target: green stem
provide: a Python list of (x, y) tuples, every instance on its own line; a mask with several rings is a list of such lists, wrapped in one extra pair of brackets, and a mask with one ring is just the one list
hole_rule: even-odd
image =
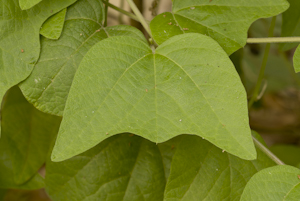
[(289, 43), (300, 42), (300, 37), (271, 37), (269, 38), (249, 38), (247, 39), (247, 43)]
[(152, 36), (149, 26), (147, 22), (137, 7), (133, 1), (134, 0), (127, 0), (128, 3), (130, 7), (135, 14), (136, 16), (139, 20), (139, 21), (142, 25), (151, 38), (152, 38)]
[(266, 147), (259, 141), (253, 136), (252, 136), (254, 143), (259, 149), (263, 152), (271, 159), (277, 164), (280, 165), (286, 165), (275, 155)]
[[(107, 25), (108, 11), (108, 6), (109, 5), (105, 4), (105, 16), (104, 27), (108, 26)], [(104, 1), (106, 0), (103, 1), (106, 3), (108, 3), (109, 0)]]
[[(264, 78), (264, 75), (267, 63), (270, 50), (270, 44), (269, 42), (266, 46), (265, 50), (261, 67), (258, 78), (257, 82), (254, 89), (253, 94), (249, 102), (248, 106), (249, 110), (253, 104), (257, 99), (257, 97), (259, 93), (261, 86), (261, 84)], [(272, 19), (271, 25), (270, 25), (268, 37), (272, 37), (273, 35), (274, 30), (276, 22), (276, 17), (275, 15)]]
[[(104, 1), (104, 5), (105, 4), (109, 7), (115, 10), (116, 10), (121, 13), (131, 18), (132, 19), (137, 21), (140, 22), (139, 18), (135, 15), (118, 7), (108, 2)], [(149, 24), (151, 22), (147, 21), (145, 21)]]

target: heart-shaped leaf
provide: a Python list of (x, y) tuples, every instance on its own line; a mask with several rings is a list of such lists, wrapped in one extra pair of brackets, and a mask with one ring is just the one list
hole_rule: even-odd
[(223, 0), (174, 0), (173, 3), (172, 12), (163, 13), (155, 17), (150, 24), (151, 31), (155, 41), (160, 44), (167, 40), (169, 38), (176, 35), (193, 32), (205, 34), (216, 40), (228, 54), (231, 54), (246, 44), (247, 32), (251, 24), (256, 20), (260, 18), (267, 18), (278, 14), (286, 10), (290, 4), (285, 0)]
[(2, 115), (1, 123), (2, 137), (0, 140), (0, 187), (14, 187), (12, 184), (20, 185), (24, 183), (34, 176), (45, 162), (50, 147), (50, 143), (56, 134), (57, 134), (61, 118), (43, 113), (39, 111), (26, 101), (18, 87), (13, 87), (8, 92), (3, 103), (1, 114)]
[[(104, 141), (92, 149), (80, 155), (65, 161), (59, 163), (48, 161), (46, 167), (46, 188), (51, 198), (56, 201), (73, 200), (126, 200), (130, 201), (151, 200), (156, 201), (163, 200), (163, 197), (166, 181), (169, 171), (172, 156), (175, 151), (175, 147), (180, 138), (176, 138), (163, 145), (158, 146), (140, 137), (129, 134), (121, 134), (123, 135), (114, 136)], [(80, 193), (74, 190), (74, 188), (83, 190)]]
[(223, 151), (206, 141), (194, 136), (190, 136), (183, 139), (178, 146), (172, 160), (172, 166), (169, 178), (166, 186), (165, 195), (165, 201), (173, 200), (182, 201), (190, 201), (209, 200), (213, 201), (228, 200), (239, 200), (244, 189), (247, 183), (255, 173), (265, 168), (275, 165), (275, 163), (262, 152), (258, 148), (257, 153), (257, 160), (251, 161), (245, 161)]
[(40, 34), (47, 38), (52, 39), (58, 39), (60, 36), (63, 29), (63, 26), (65, 21), (66, 11), (67, 10), (66, 8), (61, 11), (48, 19), (47, 20), (42, 26), (41, 31), (40, 29)]
[(52, 15), (75, 2), (77, 0), (47, 0), (42, 2), (30, 9), (23, 11), (20, 9), (18, 0), (1, 0), (0, 3), (0, 100), (2, 100), (3, 96), (8, 89), (17, 84), (28, 77), (39, 57), (40, 49), (40, 36), (39, 34), (40, 28), (44, 21)]
[[(298, 0), (289, 0), (287, 1), (291, 4), (290, 5), (289, 9), (282, 14), (282, 27), (281, 36), (284, 37), (296, 36), (300, 36), (300, 14), (299, 10), (300, 6), (300, 1)], [(283, 43), (279, 46), (281, 50), (285, 51), (295, 47), (299, 44), (297, 43)]]
[(268, 200), (285, 201), (296, 201), (300, 200), (300, 170), (294, 167), (285, 165), (276, 166), (272, 167), (262, 170), (254, 175), (248, 183), (245, 188), (240, 201), (264, 201)]
[(83, 57), (92, 46), (98, 42), (110, 36), (123, 35), (127, 35), (135, 37), (145, 41), (145, 38), (141, 32), (133, 27), (122, 25), (111, 27), (102, 28), (103, 12), (104, 14), (102, 2), (98, 0), (80, 0), (70, 7), (69, 6), (63, 32), (59, 40), (50, 40), (46, 38), (42, 38), (41, 43), (41, 54), (39, 60), (30, 76), (19, 85), (26, 98), (30, 102), (41, 111), (52, 114), (62, 116), (68, 94), (76, 71)]
[(105, 39), (94, 46), (86, 55), (82, 61), (74, 79), (67, 102), (64, 116), (52, 156), (53, 161), (61, 161), (83, 152), (96, 145), (103, 140), (115, 134), (126, 132), (134, 133), (157, 143), (165, 141), (180, 134), (194, 134), (203, 137), (219, 147), (244, 159), (255, 159), (256, 155), (249, 128), (246, 94), (240, 79), (227, 55), (221, 47), (212, 38), (199, 34), (186, 34), (173, 37), (157, 48), (154, 54), (146, 42), (131, 37), (123, 36)]

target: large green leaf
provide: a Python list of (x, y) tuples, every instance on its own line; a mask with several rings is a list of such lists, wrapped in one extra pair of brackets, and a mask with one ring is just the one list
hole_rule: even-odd
[(246, 95), (240, 79), (227, 55), (221, 47), (212, 38), (199, 34), (192, 33), (173, 37), (157, 48), (154, 54), (147, 43), (135, 38), (124, 36), (105, 39), (91, 48), (82, 61), (74, 79), (67, 102), (63, 120), (52, 156), (53, 161), (59, 161), (67, 159), (84, 151), (94, 146), (103, 140), (115, 134), (126, 132), (134, 133), (154, 142), (163, 142), (180, 134), (193, 134), (201, 136), (225, 150), (245, 159), (255, 159), (256, 155), (249, 128)]
[[(284, 37), (296, 36), (300, 36), (300, 11), (299, 13), (300, 5), (300, 1), (298, 0), (288, 0), (288, 1), (290, 4), (290, 6), (288, 10), (282, 14), (282, 29), (281, 36)], [(284, 44), (280, 44), (280, 49), (285, 50), (283, 51), (288, 50), (297, 46), (298, 43), (282, 43)]]
[(165, 187), (166, 179), (170, 166), (172, 156), (176, 149), (176, 145), (179, 141), (180, 137), (171, 140), (167, 143), (163, 145), (157, 145), (140, 137), (127, 134), (114, 136), (102, 142), (92, 149), (80, 155), (59, 163), (51, 162), (50, 157), (46, 167), (46, 188), (51, 198), (56, 201), (60, 201), (71, 200), (75, 201), (87, 200), (108, 201), (125, 200), (132, 201), (149, 200), (157, 201), (162, 200)]
[(286, 0), (210, 0), (174, 0), (173, 5), (172, 12), (163, 13), (157, 16), (151, 21), (150, 26), (154, 39), (159, 45), (171, 37), (180, 34), (193, 32), (200, 33), (210, 36), (218, 42), (229, 55), (246, 44), (247, 34), (247, 30), (254, 21), (260, 18), (265, 18), (277, 15), (287, 9), (289, 5)]
[(29, 9), (37, 4), (43, 0), (19, 0), (19, 4), (21, 9), (24, 10)]
[(300, 201), (300, 170), (294, 167), (285, 165), (280, 165), (282, 166), (277, 166), (268, 168), (261, 171), (255, 174), (248, 183), (245, 188), (240, 201), (264, 201), (268, 200), (277, 201)]
[(66, 8), (54, 15), (48, 19), (47, 20), (42, 26), (41, 31), (40, 29), (40, 34), (47, 38), (52, 39), (58, 39), (60, 36), (63, 29), (63, 26), (65, 21), (66, 11), (67, 10)]
[(170, 176), (166, 186), (165, 195), (165, 200), (188, 201), (209, 200), (213, 201), (228, 200), (239, 200), (245, 186), (252, 176), (259, 171), (265, 168), (275, 165), (276, 164), (261, 151), (257, 149), (257, 160), (251, 161), (245, 161), (230, 154), (224, 152), (210, 143), (195, 136), (190, 136), (183, 139), (178, 146), (173, 158)]
[(93, 45), (109, 36), (124, 35), (128, 35), (145, 40), (145, 38), (140, 31), (130, 26), (116, 26), (107, 28), (103, 28), (101, 24), (103, 17), (103, 6), (100, 0), (80, 0), (69, 8), (67, 14), (64, 29), (62, 35), (59, 40), (56, 41), (43, 38), (41, 42), (42, 48), (40, 58), (35, 67), (31, 75), (24, 82), (20, 84), (21, 89), (27, 99), (36, 107), (40, 110), (49, 113), (62, 116), (63, 112), (71, 84), (76, 71), (83, 57), (86, 53)]
[(0, 3), (0, 101), (8, 89), (25, 79), (31, 72), (35, 63), (36, 63), (39, 57), (40, 49), (39, 34), (40, 28), (44, 21), (52, 15), (76, 1), (77, 0), (49, 0), (43, 1), (29, 10), (22, 11), (19, 5), (19, 0), (1, 0)]
[(45, 161), (50, 147), (50, 142), (57, 133), (61, 118), (46, 114), (39, 111), (26, 101), (18, 87), (14, 87), (9, 90), (4, 102), (2, 110), (2, 118), (1, 122), (2, 134), (0, 141), (0, 187), (11, 188), (24, 183), (34, 176)]

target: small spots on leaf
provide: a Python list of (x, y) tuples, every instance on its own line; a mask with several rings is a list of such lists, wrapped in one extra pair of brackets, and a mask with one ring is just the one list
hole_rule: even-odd
[(300, 181), (300, 175), (297, 175), (297, 176)]
[(108, 133), (107, 131), (106, 135), (110, 134)]
[(163, 17), (166, 17), (166, 15), (163, 15)]
[(190, 7), (191, 10), (194, 10), (196, 8), (194, 7)]
[(145, 89), (146, 92), (148, 92), (148, 89)]
[(170, 25), (172, 25), (172, 22), (167, 23)]
[(128, 135), (131, 137), (132, 137), (135, 135), (133, 134)]
[(222, 153), (226, 152), (224, 151), (226, 150), (222, 150)]
[(183, 28), (184, 31), (185, 29), (185, 31), (190, 29), (188, 28)]
[(21, 52), (24, 53), (24, 51), (25, 50), (21, 49)]

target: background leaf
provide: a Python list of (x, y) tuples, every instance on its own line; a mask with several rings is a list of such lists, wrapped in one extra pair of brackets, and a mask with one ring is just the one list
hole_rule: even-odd
[(275, 163), (262, 152), (258, 148), (257, 153), (257, 160), (247, 161), (241, 159), (224, 152), (207, 141), (195, 136), (188, 136), (183, 138), (177, 148), (172, 161), (170, 176), (166, 186), (165, 195), (165, 201), (172, 200), (188, 201), (209, 200), (213, 201), (226, 200), (239, 200), (245, 186), (252, 176), (259, 171), (265, 168), (275, 165)]
[(24, 10), (29, 9), (37, 4), (43, 0), (19, 0), (19, 4), (21, 9)]
[[(300, 15), (299, 11), (300, 7), (300, 1), (298, 0), (289, 0), (287, 1), (291, 4), (290, 5), (289, 9), (282, 14), (282, 30), (281, 37), (300, 36)], [(281, 50), (285, 51), (295, 47), (299, 44), (297, 43), (283, 43), (279, 46)]]
[(265, 18), (277, 15), (287, 9), (289, 5), (286, 0), (238, 0), (240, 1), (232, 0), (211, 0), (213, 1), (205, 0), (184, 0), (186, 1), (178, 0), (174, 0), (173, 3), (172, 13), (163, 13), (155, 17), (150, 24), (151, 31), (154, 39), (159, 45), (171, 37), (180, 34), (188, 33), (192, 32), (201, 33), (209, 36), (216, 40), (229, 55), (245, 45), (246, 43), (248, 29), (254, 21), (260, 18)]
[(298, 46), (294, 54), (293, 58), (293, 62), (294, 68), (296, 73), (300, 72), (300, 50), (299, 46)]
[(173, 37), (157, 48), (153, 54), (151, 49), (146, 43), (134, 38), (124, 36), (109, 38), (98, 43), (89, 51), (82, 61), (74, 79), (67, 102), (63, 120), (52, 156), (53, 161), (64, 160), (80, 153), (94, 146), (106, 138), (119, 133), (127, 132), (134, 133), (154, 142), (163, 142), (180, 134), (194, 134), (203, 137), (217, 146), (244, 159), (255, 159), (256, 155), (250, 133), (247, 112), (246, 94), (239, 77), (227, 55), (219, 45), (212, 39), (206, 36), (198, 34), (186, 34)]
[(40, 34), (47, 38), (52, 39), (58, 39), (60, 36), (63, 29), (63, 26), (65, 21), (66, 11), (67, 9), (65, 8), (45, 21), (40, 31)]
[[(76, 201), (87, 200), (99, 200), (112, 201), (119, 200), (138, 201), (142, 200), (149, 201), (151, 200), (156, 201), (163, 200), (163, 196), (166, 180), (166, 175), (164, 169), (169, 169), (172, 152), (177, 148), (169, 146), (172, 143), (177, 143), (174, 140), (170, 143), (161, 147), (151, 142), (140, 137), (129, 134), (121, 134), (123, 135), (114, 136), (102, 142), (92, 149), (80, 155), (65, 161), (57, 163), (51, 162), (49, 157), (46, 167), (46, 189), (52, 199), (56, 201), (72, 200)], [(81, 189), (81, 191), (74, 191), (74, 189)]]
[(0, 3), (0, 100), (2, 100), (3, 96), (8, 89), (25, 79), (31, 72), (35, 63), (37, 62), (40, 51), (39, 32), (41, 26), (45, 20), (55, 13), (75, 2), (77, 0), (51, 0), (43, 1), (29, 10), (22, 11), (19, 6), (19, 0), (1, 0)]
[(61, 118), (46, 114), (39, 111), (26, 101), (18, 87), (14, 87), (8, 91), (8, 92), (3, 105), (2, 112), (1, 128), (2, 130), (2, 137), (0, 141), (0, 187), (12, 188), (24, 183), (36, 174), (46, 160), (46, 157), (49, 150), (50, 144), (53, 138), (57, 133), (61, 119)]
[(285, 201), (295, 201), (300, 200), (300, 193), (299, 195), (300, 187), (300, 179), (298, 178), (300, 174), (300, 170), (297, 168), (285, 165), (276, 166), (272, 167), (262, 170), (254, 175), (248, 183), (245, 188), (240, 201), (264, 201), (268, 200)]
[(63, 32), (59, 40), (50, 40), (46, 38), (42, 38), (41, 42), (42, 48), (40, 58), (35, 67), (32, 73), (24, 82), (19, 85), (26, 98), (38, 109), (47, 113), (62, 116), (65, 104), (74, 75), (83, 57), (92, 46), (98, 42), (110, 36), (123, 35), (127, 35), (135, 37), (145, 41), (145, 38), (140, 31), (130, 26), (121, 25), (112, 27), (103, 28), (101, 23), (103, 19), (103, 6), (101, 1), (95, 0), (81, 0), (68, 8), (67, 14)]
[(275, 145), (271, 147), (270, 148), (271, 151), (286, 164), (288, 165), (295, 166), (297, 167), (300, 162), (300, 147), (292, 145), (287, 145), (281, 144), (283, 145)]

